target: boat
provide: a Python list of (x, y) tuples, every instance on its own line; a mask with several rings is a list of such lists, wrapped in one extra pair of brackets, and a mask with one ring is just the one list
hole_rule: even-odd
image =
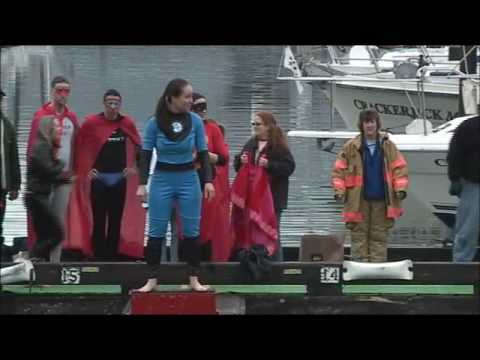
[[(295, 54), (301, 64), (302, 71), (305, 76), (326, 76), (355, 75), (376, 77), (381, 76), (389, 76), (393, 78), (397, 75), (406, 75), (405, 70), (414, 69), (427, 64), (436, 67), (448, 67), (453, 68), (458, 67), (459, 61), (449, 59), (450, 48), (446, 46), (440, 46), (434, 47), (422, 45), (413, 47), (392, 47), (387, 49), (379, 46), (371, 45), (337, 46), (323, 45), (325, 46), (297, 46)], [(479, 66), (479, 54), (477, 49), (477, 66)]]
[[(368, 46), (357, 46), (364, 49), (364, 58), (358, 58), (347, 63), (342, 57), (335, 63), (328, 63), (321, 66), (326, 69), (316, 73), (308, 70), (308, 63), (303, 63), (300, 72), (294, 73), (294, 77), (277, 77), (277, 79), (286, 80), (306, 81), (322, 89), (330, 99), (348, 128), (355, 128), (357, 116), (360, 111), (370, 108), (376, 110), (381, 114), (386, 128), (395, 133), (402, 133), (410, 122), (419, 117), (424, 117), (431, 121), (434, 126), (438, 126), (460, 115), (460, 83), (471, 74), (478, 70), (478, 57), (474, 52), (476, 47), (472, 47), (461, 62), (446, 60), (445, 48), (442, 61), (424, 60), (434, 58), (428, 52), (428, 48), (422, 47), (422, 52), (411, 53), (403, 51), (403, 57), (393, 52), (388, 53), (391, 59), (385, 60), (373, 58), (374, 51)], [(286, 48), (283, 59), (289, 56), (291, 50)], [(416, 54), (422, 56), (420, 60), (412, 56)], [(393, 67), (387, 67), (389, 61), (394, 63)], [(478, 74), (470, 77), (478, 79)], [(400, 56), (399, 60), (394, 60), (396, 56)], [(476, 63), (476, 67), (470, 65)]]

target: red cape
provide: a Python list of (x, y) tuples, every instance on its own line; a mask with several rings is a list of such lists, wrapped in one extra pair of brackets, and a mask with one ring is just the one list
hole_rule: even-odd
[[(216, 123), (207, 120), (204, 124), (208, 147), (208, 151), (217, 154), (222, 155), (226, 160), (226, 165), (215, 167), (216, 175), (213, 183), (215, 190), (215, 197), (210, 201), (203, 199), (202, 204), (200, 227), (200, 243), (205, 244), (210, 242), (212, 251), (211, 257), (211, 261), (218, 262), (224, 262), (229, 260), (233, 243), (232, 244), (230, 221), (230, 191), (228, 170), (229, 150), (219, 127)], [(176, 218), (179, 236), (179, 240), (183, 238), (180, 216)]]
[(277, 238), (278, 240), (277, 221), (270, 186), (269, 176), (263, 168), (258, 166), (253, 165), (249, 162), (241, 167), (231, 188), (233, 205), (232, 210), (232, 227), (234, 239), (234, 249), (247, 249), (254, 245), (264, 245), (272, 256), (278, 249)]
[(200, 228), (200, 240), (202, 244), (210, 242), (212, 251), (211, 260), (217, 262), (229, 261), (232, 244), (230, 226), (230, 190), (228, 174), (229, 154), (228, 148), (225, 142), (219, 126), (215, 123), (208, 120), (204, 122), (206, 135), (208, 139), (208, 150), (213, 153), (223, 156), (226, 160), (226, 165), (215, 167), (216, 175), (213, 183), (215, 190), (215, 197), (210, 201), (203, 199)]
[[(67, 240), (68, 247), (82, 250), (85, 255), (93, 256), (93, 247), (91, 239), (93, 224), (90, 195), (91, 182), (88, 178), (88, 174), (92, 168), (101, 149), (111, 134), (118, 128), (127, 134), (126, 144), (127, 148), (127, 167), (135, 167), (135, 146), (140, 146), (141, 140), (133, 120), (127, 116), (118, 122), (112, 122), (99, 115), (88, 115), (80, 129), (75, 146), (75, 156), (74, 170), (77, 176), (74, 189), (71, 196), (71, 214), (69, 218), (70, 236)], [(144, 244), (145, 210), (142, 206), (140, 201), (136, 195), (139, 179), (138, 175), (128, 177), (125, 205), (122, 218), (118, 253), (132, 257), (143, 258)]]
[[(37, 134), (41, 118), (45, 116), (56, 115), (52, 103), (48, 102), (35, 112), (32, 121), (27, 146), (27, 164), (28, 162), (34, 145), (35, 145), (37, 138)], [(30, 214), (27, 211), (27, 245), (29, 249), (32, 249), (37, 239), (37, 236), (35, 232)], [(57, 117), (62, 123), (64, 117), (68, 117), (73, 123), (75, 129), (74, 132), (74, 140), (78, 132), (79, 126), (76, 114), (68, 109), (65, 105), (65, 110), (63, 114)], [(69, 236), (69, 229), (66, 227), (65, 232), (67, 239)], [(69, 206), (66, 213), (66, 217), (68, 217), (69, 211)], [(64, 241), (64, 248), (68, 249)], [(74, 152), (72, 156), (76, 156)]]
[(229, 261), (231, 255), (233, 244), (233, 240), (231, 230), (231, 196), (229, 180), (229, 167), (228, 160), (226, 166), (216, 167), (216, 176), (214, 180), (214, 185), (216, 194), (210, 206), (207, 201), (204, 201), (205, 209), (202, 209), (202, 214), (206, 214), (205, 219), (211, 218), (209, 226), (203, 225), (210, 230), (210, 236), (212, 243), (212, 261), (217, 262)]

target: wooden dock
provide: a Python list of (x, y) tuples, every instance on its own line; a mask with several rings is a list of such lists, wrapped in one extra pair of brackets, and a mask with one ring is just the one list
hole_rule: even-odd
[[(342, 276), (343, 272), (342, 263), (302, 262), (273, 263), (271, 273), (254, 282), (238, 263), (208, 263), (202, 264), (200, 277), (204, 282), (214, 286), (219, 313), (256, 314), (373, 314), (480, 314), (480, 263), (413, 262), (413, 280), (365, 280), (345, 281)], [(7, 286), (2, 293), (2, 313), (41, 313), (45, 311), (49, 313), (54, 309), (62, 313), (123, 313), (130, 300), (129, 290), (143, 284), (147, 275), (147, 267), (143, 262), (123, 263), (98, 263), (71, 262), (59, 264), (41, 263), (35, 264), (36, 280), (19, 292)], [(160, 284), (164, 284), (158, 291), (174, 294), (182, 290), (177, 285), (185, 284), (187, 277), (187, 266), (183, 263), (162, 264), (156, 276)], [(72, 289), (79, 287), (85, 289), (59, 294), (58, 288), (62, 286)], [(49, 288), (35, 288), (33, 284), (48, 284), (54, 286)], [(98, 287), (97, 292), (86, 293), (85, 288)], [(100, 290), (113, 286), (117, 289), (110, 293)]]

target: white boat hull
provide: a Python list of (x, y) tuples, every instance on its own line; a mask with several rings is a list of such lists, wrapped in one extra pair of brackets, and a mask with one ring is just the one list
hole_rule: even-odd
[(410, 181), (409, 188), (409, 193), (422, 202), (436, 216), (448, 227), (453, 227), (458, 204), (458, 198), (454, 196), (450, 196), (448, 192), (450, 184), (447, 173), (447, 165), (446, 161), (447, 151), (413, 151), (401, 150), (407, 161), (409, 169), (409, 177)]
[[(400, 85), (394, 86), (388, 86), (388, 83), (383, 86), (369, 86), (369, 84), (363, 84), (358, 83), (336, 83), (334, 88), (333, 99), (333, 104), (345, 122), (347, 128), (356, 129), (358, 116), (361, 111), (369, 108), (377, 110), (382, 116), (384, 128), (388, 128), (395, 133), (399, 133), (404, 132), (405, 126), (409, 124), (413, 119), (420, 117), (418, 113), (419, 105), (419, 99), (418, 94), (413, 85), (404, 88), (410, 89), (407, 97), (406, 92)], [(425, 91), (426, 117), (431, 122), (434, 127), (442, 124), (458, 116), (459, 101), (458, 90), (454, 90), (455, 86), (447, 86), (448, 90), (434, 92), (432, 91)], [(442, 85), (434, 84), (429, 84), (428, 88), (445, 87)], [(328, 97), (330, 94), (328, 88), (325, 91)]]

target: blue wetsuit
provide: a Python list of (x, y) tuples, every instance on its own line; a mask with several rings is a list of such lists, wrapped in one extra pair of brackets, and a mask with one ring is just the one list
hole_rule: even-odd
[[(144, 185), (148, 182), (149, 166), (154, 147), (157, 155), (157, 161), (155, 170), (150, 180), (149, 197), (149, 237), (145, 253), (145, 259), (151, 270), (151, 276), (154, 276), (156, 266), (160, 263), (162, 248), (173, 207), (178, 203), (178, 214), (181, 220), (184, 237), (183, 247), (186, 261), (189, 265), (189, 275), (197, 275), (200, 262), (200, 246), (199, 241), (202, 194), (198, 175), (194, 165), (194, 151), (197, 151), (202, 167), (207, 173), (207, 182), (211, 182), (212, 175), (208, 157), (208, 150), (203, 122), (199, 116), (193, 113), (179, 115), (178, 121), (174, 114), (172, 119), (160, 123), (155, 116), (149, 119), (144, 131), (143, 147), (140, 165), (140, 184)], [(170, 133), (165, 132), (162, 127), (167, 129)]]
[[(192, 122), (191, 132), (185, 138), (179, 141), (173, 141), (167, 138), (163, 131), (159, 129), (155, 118), (149, 119), (144, 131), (143, 150), (151, 151), (155, 147), (157, 154), (157, 167), (151, 178), (148, 202), (149, 206), (149, 236), (160, 238), (165, 237), (172, 209), (176, 201), (178, 201), (181, 220), (184, 236), (188, 238), (198, 237), (199, 233), (202, 194), (197, 173), (194, 168), (189, 165), (193, 163), (194, 158), (193, 154), (194, 150), (199, 152), (208, 150), (205, 138), (204, 124), (199, 116), (190, 112)], [(181, 165), (177, 168), (167, 166), (169, 165)]]

